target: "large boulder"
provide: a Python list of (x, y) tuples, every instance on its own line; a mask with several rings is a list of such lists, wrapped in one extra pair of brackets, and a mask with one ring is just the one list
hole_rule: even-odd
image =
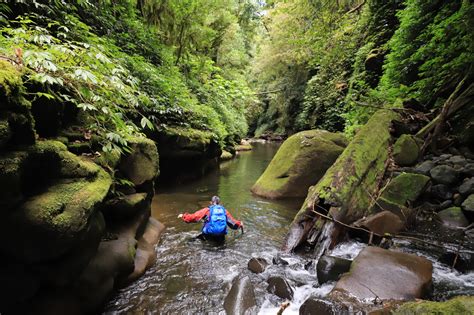
[(367, 247), (359, 253), (352, 263), (350, 271), (339, 280), (330, 295), (335, 294), (342, 293), (361, 300), (365, 299), (370, 300), (378, 299), (385, 300), (411, 300), (424, 297), (429, 293), (432, 285), (432, 263), (425, 258), (400, 252), (391, 251), (375, 247)]
[(258, 195), (269, 198), (299, 197), (303, 197), (307, 195), (308, 188), (312, 185), (316, 184), (319, 180), (342, 152), (347, 144), (346, 138), (341, 134), (332, 133), (321, 130), (310, 130), (297, 133), (289, 138), (283, 143), (265, 171), (252, 188), (252, 192)]
[(136, 186), (140, 185), (148, 181), (154, 180), (159, 174), (159, 160), (157, 148), (155, 144), (152, 140), (145, 138), (133, 138), (128, 140), (129, 145), (131, 148), (131, 152), (121, 160), (119, 167), (120, 171)]
[(255, 295), (254, 288), (248, 276), (238, 276), (233, 280), (232, 285), (230, 291), (225, 298), (224, 303), (224, 308), (227, 315), (243, 315), (247, 312), (251, 310), (257, 306)]

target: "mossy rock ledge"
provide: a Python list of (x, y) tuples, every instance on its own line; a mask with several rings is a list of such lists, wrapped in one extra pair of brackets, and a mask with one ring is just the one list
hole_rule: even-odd
[(14, 197), (3, 201), (4, 209), (10, 209), (4, 212), (4, 217), (0, 224), (0, 236), (10, 241), (1, 243), (0, 248), (3, 252), (17, 259), (28, 263), (52, 260), (63, 255), (79, 244), (85, 237), (91, 223), (91, 218), (105, 199), (112, 182), (110, 176), (97, 165), (89, 161), (83, 160), (69, 152), (63, 143), (52, 141), (39, 141), (36, 145), (27, 147), (20, 151), (10, 152), (0, 157), (0, 182), (3, 191), (10, 191)]
[(289, 138), (284, 142), (267, 168), (252, 188), (252, 192), (260, 196), (270, 198), (305, 197), (310, 186), (316, 184), (326, 171), (334, 162), (343, 151), (348, 142), (344, 135), (320, 130), (310, 130), (297, 133)]

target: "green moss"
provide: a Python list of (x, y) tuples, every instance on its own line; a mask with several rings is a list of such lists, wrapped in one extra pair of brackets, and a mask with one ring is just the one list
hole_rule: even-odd
[(8, 99), (13, 98), (18, 96), (23, 86), (23, 82), (22, 81), (20, 72), (13, 66), (8, 62), (4, 60), (0, 60), (0, 103), (3, 107), (7, 104), (3, 104), (2, 99)]
[(167, 127), (164, 132), (167, 136), (176, 136), (177, 138), (178, 144), (184, 145), (188, 146), (192, 144), (201, 145), (208, 145), (213, 137), (213, 133), (209, 131), (198, 130), (193, 128), (173, 127)]
[(333, 139), (340, 143), (344, 143), (343, 136), (319, 130), (311, 130), (298, 133), (288, 138), (282, 145), (274, 157), (265, 171), (253, 186), (252, 191), (256, 194), (272, 198), (287, 197), (297, 197), (306, 195), (308, 187), (316, 183), (344, 149), (344, 148), (333, 142)]
[(4, 120), (0, 120), (0, 148), (1, 148), (10, 140), (11, 136), (11, 131), (9, 126), (8, 121)]
[(474, 311), (474, 296), (460, 296), (444, 302), (420, 301), (406, 303), (396, 310), (392, 312), (393, 315), (424, 314), (435, 314), (440, 315), (444, 314), (448, 315), (455, 314), (472, 314)]
[(430, 179), (429, 177), (421, 174), (403, 173), (393, 179), (381, 193), (381, 197), (394, 203), (401, 205), (407, 205), (407, 203), (415, 201), (424, 190), (426, 186)]
[(377, 194), (385, 169), (386, 162), (389, 157), (389, 147), (391, 143), (390, 126), (392, 120), (399, 118), (399, 115), (392, 111), (386, 110), (380, 110), (375, 113), (369, 121), (356, 135), (336, 161), (327, 171), (325, 175), (315, 186), (311, 188), (305, 201), (296, 219), (305, 216), (307, 209), (317, 200), (325, 200), (326, 203), (337, 206), (331, 213), (336, 219), (343, 219), (351, 222), (367, 214), (373, 202), (371, 195)]
[(410, 135), (404, 134), (396, 141), (393, 147), (393, 156), (396, 163), (401, 166), (409, 166), (415, 164), (418, 159), (420, 152), (420, 148), (414, 136)]
[(140, 185), (147, 181), (152, 180), (159, 175), (159, 157), (156, 145), (151, 139), (135, 137), (137, 138), (128, 138), (127, 140), (131, 149), (131, 152), (121, 160), (119, 167), (122, 173), (136, 185)]

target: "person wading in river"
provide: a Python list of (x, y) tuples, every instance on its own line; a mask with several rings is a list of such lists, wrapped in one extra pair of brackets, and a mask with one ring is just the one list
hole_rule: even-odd
[(192, 214), (186, 213), (177, 215), (185, 222), (188, 223), (198, 222), (204, 219), (204, 224), (202, 228), (201, 233), (198, 238), (205, 240), (212, 240), (220, 242), (224, 241), (227, 233), (227, 226), (234, 230), (241, 229), (243, 234), (243, 224), (241, 221), (234, 219), (230, 213), (220, 204), (220, 198), (217, 196), (213, 196), (211, 200), (210, 206), (197, 211)]

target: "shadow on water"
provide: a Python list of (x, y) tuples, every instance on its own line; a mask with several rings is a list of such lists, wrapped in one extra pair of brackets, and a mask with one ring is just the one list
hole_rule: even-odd
[[(113, 300), (106, 306), (106, 313), (118, 312), (130, 314), (157, 313), (205, 313), (222, 311), (223, 300), (233, 277), (246, 268), (248, 260), (253, 256), (270, 256), (276, 253), (281, 245), (289, 224), (301, 205), (302, 200), (271, 201), (252, 195), (250, 189), (272, 159), (278, 148), (278, 144), (255, 144), (253, 151), (240, 153), (235, 159), (222, 163), (219, 168), (212, 171), (200, 179), (190, 183), (174, 186), (160, 185), (152, 204), (152, 215), (168, 227), (157, 249), (157, 262), (142, 278), (128, 287), (121, 290)], [(245, 223), (245, 234), (240, 235), (240, 231), (229, 231), (226, 243), (221, 245), (204, 242), (195, 238), (201, 228), (201, 224), (186, 224), (176, 217), (181, 212), (193, 212), (207, 206), (212, 195), (220, 195), (223, 204), (235, 217)]]

